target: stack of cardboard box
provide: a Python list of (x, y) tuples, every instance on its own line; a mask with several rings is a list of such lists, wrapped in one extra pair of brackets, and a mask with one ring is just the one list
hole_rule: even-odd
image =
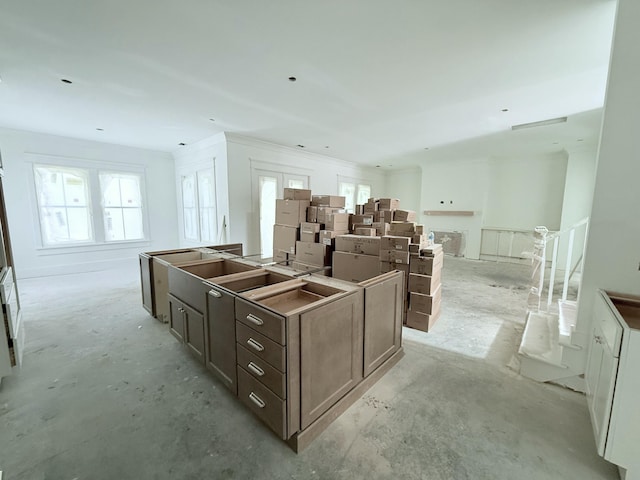
[(284, 188), (284, 199), (280, 199), (276, 200), (276, 221), (274, 226), (273, 249), (273, 261), (280, 262), (289, 264), (295, 257), (296, 251), (296, 242), (300, 240), (300, 224), (306, 220), (307, 210), (311, 203), (311, 190), (300, 189)]
[(333, 260), (332, 275), (333, 277), (354, 282), (359, 282), (376, 276), (380, 274), (379, 262), (380, 246), (381, 237), (347, 234), (337, 236), (335, 242), (335, 250)]
[[(344, 211), (345, 196), (313, 195), (307, 209), (305, 221), (301, 222), (300, 231), (300, 237), (295, 246), (295, 261), (291, 264), (294, 269), (304, 271), (315, 270), (332, 265), (333, 240), (336, 235), (348, 232), (349, 215)], [(325, 275), (331, 269), (324, 269)]]
[(416, 329), (428, 332), (439, 317), (441, 306), (441, 272), (443, 264), (444, 253), (440, 244), (436, 244), (425, 248), (421, 248), (419, 254), (411, 256), (409, 268), (409, 281), (408, 285), (410, 298), (409, 302), (410, 307), (407, 313), (407, 326)]

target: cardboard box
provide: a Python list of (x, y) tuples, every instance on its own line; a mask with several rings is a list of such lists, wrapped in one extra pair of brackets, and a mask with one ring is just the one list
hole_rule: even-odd
[(392, 263), (386, 262), (380, 262), (380, 272), (385, 273), (396, 270), (401, 270), (404, 274), (405, 284), (409, 274), (409, 265)]
[(411, 242), (411, 238), (400, 236), (390, 236), (389, 235), (381, 237), (381, 250), (397, 250), (405, 252), (409, 252), (409, 246)]
[(318, 207), (314, 206), (309, 206), (307, 209), (307, 214), (306, 221), (312, 223), (316, 223), (317, 221), (317, 217)]
[(420, 235), (426, 234), (425, 233), (424, 225), (419, 224), (415, 226), (415, 234)]
[(355, 235), (368, 236), (374, 237), (377, 236), (377, 230), (374, 228), (358, 227), (360, 228), (355, 228), (354, 233)]
[(412, 243), (413, 243), (421, 245), (421, 248), (427, 248), (428, 246), (428, 236), (423, 234), (414, 234), (412, 238)]
[(283, 225), (274, 225), (273, 247), (274, 251), (281, 251), (293, 254), (295, 254), (295, 249), (296, 243), (299, 239), (299, 228)]
[(381, 198), (379, 201), (379, 209), (382, 210), (391, 210), (391, 211), (399, 209), (400, 205), (400, 200), (398, 199), (386, 198)]
[(373, 214), (379, 210), (379, 202), (375, 201), (377, 202), (367, 202), (364, 206), (363, 211), (364, 209), (364, 214)]
[(312, 198), (311, 204), (315, 206), (325, 206), (343, 208), (345, 207), (346, 198), (343, 196), (319, 195), (313, 195)]
[(354, 213), (354, 214), (359, 215), (365, 214), (364, 213), (364, 205), (362, 204), (358, 204), (355, 206)]
[(295, 227), (299, 227), (301, 222), (306, 221), (307, 215), (307, 207), (309, 207), (309, 202), (301, 200), (292, 200), (276, 199), (276, 219), (275, 223), (281, 225), (287, 225)]
[(408, 251), (392, 250), (380, 250), (380, 259), (382, 262), (386, 262), (398, 264), (402, 264), (409, 265), (410, 254)]
[(394, 220), (399, 221), (414, 222), (416, 219), (416, 212), (411, 210), (399, 210), (399, 209), (394, 211)]
[(341, 235), (347, 234), (349, 232), (345, 231), (320, 230), (319, 235), (319, 243), (321, 243), (328, 246), (335, 247), (335, 240), (336, 236)]
[(360, 282), (380, 275), (379, 266), (379, 256), (357, 254), (337, 251), (333, 253), (332, 277), (353, 282)]
[(336, 207), (317, 207), (317, 223), (324, 224), (326, 223), (327, 219), (329, 219), (331, 214), (338, 213), (343, 213), (344, 211), (343, 209)]
[(328, 230), (337, 231), (347, 231), (349, 227), (349, 219), (350, 215), (347, 213), (332, 213), (325, 216), (324, 229)]
[(284, 194), (283, 198), (290, 200), (302, 200), (310, 202), (312, 198), (312, 194), (311, 190), (304, 189), (288, 188), (284, 188)]
[(295, 260), (295, 255), (286, 252), (281, 250), (275, 250), (274, 248), (273, 257), (273, 261), (283, 265), (291, 264), (290, 263)]
[(433, 276), (410, 273), (409, 275), (408, 286), (408, 291), (428, 295), (433, 295), (437, 288), (439, 288), (441, 284), (441, 274), (438, 270)]
[(374, 222), (371, 226), (371, 227), (376, 229), (377, 235), (377, 236), (381, 236), (388, 235), (389, 231), (389, 224), (384, 222)]
[(409, 222), (393, 221), (390, 225), (390, 232), (392, 235), (403, 236), (408, 236), (412, 237), (415, 233), (415, 223)]
[(310, 271), (314, 274), (326, 276), (331, 276), (331, 266), (326, 266), (321, 270), (317, 270), (322, 267), (315, 265), (311, 265), (300, 262), (294, 261), (291, 263), (291, 267), (295, 270), (301, 272), (306, 271)]
[(435, 311), (431, 314), (424, 314), (410, 310), (407, 311), (407, 321), (406, 323), (407, 327), (427, 332), (431, 331), (432, 327), (439, 318), (441, 313), (441, 308), (439, 304)]
[(437, 310), (438, 304), (441, 300), (441, 286), (437, 286), (432, 296), (414, 292), (410, 292), (410, 310), (416, 312), (426, 314), (432, 314)]
[(348, 234), (346, 235), (337, 236), (335, 242), (337, 251), (369, 255), (379, 256), (380, 252), (380, 237), (367, 237)]
[(351, 215), (349, 219), (349, 223), (350, 229), (353, 229), (353, 225), (357, 224), (368, 225), (372, 225), (373, 221), (373, 215), (369, 214), (365, 214), (363, 215)]
[(303, 222), (302, 221), (300, 229), (300, 241), (305, 242), (311, 242), (318, 243), (319, 239), (319, 234), (321, 225), (317, 223)]
[(420, 252), (422, 256), (435, 256), (439, 254), (443, 253), (443, 249), (442, 244), (433, 244), (433, 245), (422, 248)]
[(296, 261), (310, 265), (322, 266), (331, 264), (331, 248), (323, 244), (310, 242), (304, 242), (298, 241), (296, 244)]
[(378, 213), (378, 221), (387, 223), (391, 224), (394, 220), (394, 211), (390, 210), (384, 210), (380, 209)]
[(443, 263), (444, 254), (440, 253), (433, 257), (427, 257), (423, 256), (415, 257), (411, 257), (410, 268), (410, 273), (416, 273), (424, 275), (434, 275), (434, 273), (442, 267)]

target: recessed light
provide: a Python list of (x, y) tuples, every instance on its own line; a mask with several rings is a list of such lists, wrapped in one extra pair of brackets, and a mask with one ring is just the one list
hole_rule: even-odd
[(177, 145), (181, 146), (185, 146), (187, 144), (182, 142), (181, 142)]
[(425, 147), (424, 150), (429, 150), (429, 147)]
[(330, 146), (325, 146), (326, 149), (330, 148), (328, 147)]
[(507, 108), (505, 108), (500, 111), (504, 112), (508, 112), (510, 110)]
[(215, 119), (213, 118), (209, 118), (209, 121), (214, 122), (215, 122)]
[(374, 167), (378, 168), (381, 168), (381, 165), (377, 165)]
[(100, 127), (96, 128), (97, 131), (104, 131), (104, 128), (98, 128)]
[(391, 164), (388, 165), (389, 167), (393, 167), (393, 165)]
[(582, 142), (584, 140), (581, 138), (576, 140), (579, 142)]
[(73, 82), (71, 80), (65, 79), (61, 79), (61, 82), (68, 84), (72, 84)]
[(558, 145), (560, 143), (558, 142), (553, 142), (554, 145)]
[(305, 148), (305, 146), (300, 144), (298, 144), (297, 147), (301, 148)]
[(292, 82), (296, 82), (297, 80), (297, 78), (293, 76), (289, 76), (291, 77), (288, 77), (288, 80)]

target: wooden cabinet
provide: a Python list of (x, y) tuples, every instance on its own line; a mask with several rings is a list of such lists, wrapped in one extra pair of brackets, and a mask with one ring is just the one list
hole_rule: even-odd
[(257, 416), (296, 451), (303, 449), (402, 357), (401, 339), (403, 292), (403, 273), (397, 270), (358, 284), (322, 276), (295, 277), (295, 272), (283, 267), (260, 268), (258, 264), (231, 258), (197, 260), (167, 266), (169, 317), (171, 334), (190, 347), (190, 351), (238, 397)]
[(640, 362), (640, 298), (607, 293), (603, 291), (599, 291), (595, 302), (593, 328), (589, 353), (585, 375), (588, 405), (599, 455), (618, 466), (626, 480), (640, 479), (640, 415), (638, 414), (637, 401), (640, 396), (640, 379), (637, 373), (637, 366)]
[(234, 300), (234, 295), (217, 287), (211, 286), (207, 294), (207, 318), (206, 333), (207, 337), (206, 352), (206, 366), (211, 371), (236, 395), (237, 391), (236, 346), (235, 348), (236, 338)]
[(169, 295), (170, 313), (170, 330), (173, 335), (188, 346), (191, 353), (200, 361), (204, 364), (205, 356), (205, 332), (204, 315), (172, 295)]

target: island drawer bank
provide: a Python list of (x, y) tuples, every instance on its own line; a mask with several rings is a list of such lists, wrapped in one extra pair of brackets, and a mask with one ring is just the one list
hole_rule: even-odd
[(231, 254), (219, 253), (212, 258), (168, 266), (169, 298), (172, 303), (170, 323), (171, 332), (186, 345), (191, 353), (270, 428), (296, 451), (303, 449), (400, 359), (403, 354), (401, 344), (403, 293), (403, 273), (398, 271), (389, 272), (358, 284), (314, 274), (301, 276), (286, 266), (266, 266)]

